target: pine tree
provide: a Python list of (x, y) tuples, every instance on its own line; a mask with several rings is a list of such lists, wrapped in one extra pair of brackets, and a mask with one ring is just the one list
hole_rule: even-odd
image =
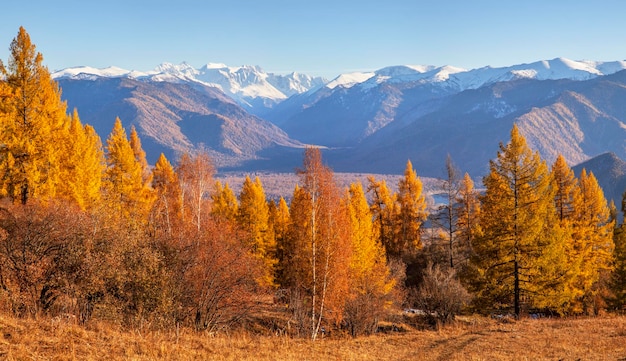
[(268, 206), (264, 191), (260, 180), (257, 176), (254, 182), (246, 175), (239, 198), (240, 204), (238, 211), (237, 219), (240, 226), (249, 236), (249, 244), (252, 248), (255, 256), (263, 262), (265, 266), (265, 273), (263, 279), (259, 282), (264, 285), (274, 285), (274, 281), (273, 277), (276, 264), (276, 245), (273, 238), (270, 237), (268, 220), (269, 214)]
[(422, 192), (422, 183), (412, 166), (411, 162), (408, 160), (403, 178), (399, 181), (398, 188), (399, 188), (397, 200), (399, 207), (399, 211), (395, 223), (394, 242), (387, 250), (390, 254), (399, 256), (412, 255), (422, 247), (421, 236), (421, 225), (426, 219), (427, 215), (425, 198)]
[(10, 46), (11, 56), (6, 67), (0, 60), (0, 74), (3, 96), (0, 100), (1, 121), (0, 138), (3, 153), (1, 171), (2, 193), (14, 200), (26, 204), (30, 198), (49, 199), (55, 197), (59, 183), (60, 163), (59, 144), (64, 144), (66, 134), (63, 130), (67, 120), (65, 103), (61, 101), (61, 93), (57, 84), (52, 80), (47, 68), (42, 65), (43, 57), (36, 49), (25, 29), (22, 26)]
[(496, 160), (490, 161), (490, 173), (483, 179), (487, 191), (482, 199), (481, 234), (474, 243), (475, 256), (473, 260), (479, 272), (478, 299), (497, 308), (513, 307), (516, 316), (520, 315), (523, 302), (535, 307), (558, 308), (562, 306), (560, 277), (564, 273), (563, 266), (564, 259), (563, 238), (555, 218), (552, 178), (544, 161), (528, 147), (524, 138), (515, 125), (511, 132), (511, 141), (506, 145), (501, 144)]

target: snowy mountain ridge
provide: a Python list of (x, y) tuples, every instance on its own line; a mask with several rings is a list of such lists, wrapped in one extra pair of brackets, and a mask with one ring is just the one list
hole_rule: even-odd
[(64, 69), (51, 74), (55, 80), (63, 78), (93, 80), (99, 77), (125, 77), (143, 81), (149, 81), (198, 84), (218, 88), (252, 113), (259, 115), (265, 114), (277, 104), (294, 95), (317, 91), (323, 88), (333, 91), (355, 87), (366, 92), (384, 83), (395, 84), (407, 83), (430, 84), (443, 88), (450, 93), (479, 88), (486, 85), (520, 79), (553, 80), (561, 79), (586, 80), (605, 75), (610, 75), (626, 68), (626, 61), (576, 61), (564, 58), (556, 58), (525, 64), (520, 64), (504, 67), (494, 67), (488, 66), (469, 70), (453, 66), (411, 65), (390, 66), (369, 72), (355, 72), (342, 74), (329, 82), (322, 78), (294, 72), (286, 75), (267, 73), (257, 66), (245, 66), (233, 67), (218, 63), (208, 63), (200, 68), (195, 68), (186, 63), (177, 64), (163, 63), (150, 72), (131, 71), (112, 66), (100, 69), (85, 66)]
[(196, 83), (219, 89), (249, 110), (253, 110), (260, 103), (265, 107), (270, 108), (275, 104), (293, 95), (302, 93), (323, 86), (327, 81), (322, 78), (294, 72), (286, 75), (267, 73), (257, 66), (248, 66), (232, 67), (217, 63), (209, 63), (197, 69), (186, 63), (177, 64), (163, 63), (151, 71), (130, 71), (116, 67), (96, 68), (85, 66), (63, 69), (52, 74), (53, 79), (73, 79), (94, 80), (98, 78), (129, 78), (141, 81), (149, 81), (179, 83)]
[(470, 89), (477, 89), (483, 86), (495, 83), (520, 79), (553, 80), (563, 79), (578, 80), (588, 80), (598, 76), (607, 75), (626, 69), (626, 61), (601, 62), (597, 61), (575, 61), (564, 58), (556, 58), (551, 60), (544, 60), (526, 64), (521, 64), (504, 67), (493, 67), (489, 66), (468, 70), (461, 68), (447, 65), (442, 67), (415, 65), (393, 66), (380, 69), (374, 72), (369, 72), (342, 74), (326, 85), (330, 90), (340, 86), (347, 88), (358, 86), (364, 90), (368, 90), (383, 83), (397, 83), (414, 82), (435, 84), (455, 92), (459, 92)]

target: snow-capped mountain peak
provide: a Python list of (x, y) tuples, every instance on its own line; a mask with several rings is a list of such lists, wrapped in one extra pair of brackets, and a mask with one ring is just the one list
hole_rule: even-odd
[(327, 84), (326, 85), (327, 88), (333, 89), (340, 86), (345, 88), (349, 88), (357, 84), (363, 83), (371, 78), (377, 74), (374, 72), (355, 72), (349, 73), (339, 75), (339, 76)]
[(145, 81), (162, 81), (166, 82), (200, 84), (206, 86), (218, 88), (250, 111), (255, 112), (255, 107), (268, 108), (292, 95), (302, 93), (321, 86), (326, 82), (326, 80), (302, 74), (279, 75), (267, 73), (257, 66), (246, 66), (232, 67), (219, 63), (209, 63), (197, 69), (184, 62), (180, 64), (163, 63), (156, 67), (153, 71), (145, 72), (130, 71), (115, 67), (99, 69), (88, 67), (78, 67), (63, 69), (52, 74), (54, 79), (67, 78), (94, 80), (100, 77), (127, 77)]

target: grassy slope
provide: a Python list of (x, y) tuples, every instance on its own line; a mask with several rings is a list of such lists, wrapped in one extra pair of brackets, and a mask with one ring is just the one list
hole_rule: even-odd
[(184, 360), (200, 359), (211, 360), (467, 360), (626, 360), (626, 317), (525, 320), (507, 323), (481, 318), (464, 318), (455, 324), (438, 331), (413, 331), (391, 334), (382, 334), (354, 339), (325, 339), (314, 342), (283, 337), (255, 336), (248, 334), (236, 333), (229, 336), (215, 336), (183, 330), (177, 337), (175, 332), (122, 332), (104, 324), (94, 324), (87, 328), (80, 327), (60, 319), (22, 320), (0, 315), (0, 359), (15, 360), (35, 359), (40, 360)]

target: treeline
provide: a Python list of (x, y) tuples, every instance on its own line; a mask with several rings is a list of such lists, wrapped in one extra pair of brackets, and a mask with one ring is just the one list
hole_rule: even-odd
[(214, 169), (207, 153), (182, 154), (174, 166), (164, 155), (150, 168), (135, 128), (128, 135), (118, 118), (104, 145), (92, 127), (82, 124), (76, 110), (69, 116), (57, 84), (52, 79), (24, 28), (10, 45), (11, 55), (7, 65), (0, 65), (0, 308), (17, 315), (70, 314), (84, 323), (94, 319), (110, 320), (131, 327), (187, 327), (215, 331), (240, 323), (260, 301), (274, 294), (274, 303), (290, 313), (289, 334), (315, 339), (324, 329), (341, 328), (353, 335), (375, 332), (379, 319), (400, 306), (420, 309), (442, 322), (450, 321), (464, 306), (478, 312), (590, 314), (606, 309), (621, 309), (626, 301), (626, 232), (623, 224), (616, 226), (616, 208), (608, 205), (593, 174), (584, 172), (577, 179), (561, 156), (550, 168), (527, 144), (514, 126), (509, 143), (502, 145), (484, 180), (485, 191), (479, 194), (467, 173), (462, 178), (450, 159), (446, 164), (447, 176), (440, 184), (448, 201), (429, 214), (421, 181), (409, 161), (395, 193), (382, 180), (370, 178), (365, 186), (356, 182), (347, 189), (338, 188), (331, 169), (324, 165), (319, 149), (307, 148), (290, 203), (266, 199), (260, 178), (246, 179), (238, 196), (228, 185), (214, 181)]

